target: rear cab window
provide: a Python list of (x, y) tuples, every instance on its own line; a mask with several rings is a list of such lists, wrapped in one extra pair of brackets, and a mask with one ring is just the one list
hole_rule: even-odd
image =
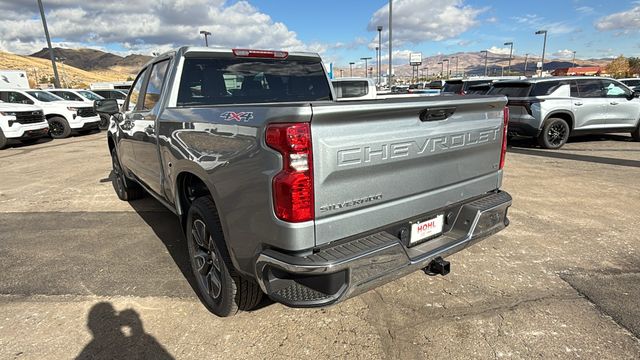
[(177, 100), (177, 107), (234, 104), (314, 101), (331, 100), (331, 89), (322, 64), (319, 59), (290, 59), (252, 58), (230, 57), (219, 58), (205, 57), (188, 57), (184, 59)]
[(456, 93), (458, 94), (462, 92), (464, 84), (463, 81), (447, 81), (442, 90), (443, 93)]

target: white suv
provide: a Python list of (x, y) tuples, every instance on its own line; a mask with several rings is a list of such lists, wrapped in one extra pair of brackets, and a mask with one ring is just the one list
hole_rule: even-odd
[(49, 123), (49, 132), (52, 138), (65, 138), (69, 136), (72, 131), (78, 131), (82, 133), (88, 133), (98, 128), (101, 120), (93, 108), (82, 102), (74, 101), (67, 101), (57, 96), (42, 90), (6, 89), (0, 89), (0, 100), (9, 103), (31, 104), (42, 108)]
[(48, 123), (41, 108), (32, 105), (18, 104), (9, 104), (0, 101), (0, 149), (5, 148), (10, 140), (19, 140), (24, 143), (32, 142), (40, 138), (48, 135)]
[[(89, 90), (63, 89), (47, 89), (47, 91), (66, 100), (73, 101), (80, 101), (86, 103), (86, 105), (93, 107), (95, 100), (103, 100), (103, 97)], [(110, 117), (99, 113), (101, 120), (99, 128), (103, 130), (107, 129), (109, 124)]]

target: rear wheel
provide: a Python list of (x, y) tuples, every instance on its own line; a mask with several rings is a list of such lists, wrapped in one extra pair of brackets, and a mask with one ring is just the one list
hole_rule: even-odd
[(7, 138), (4, 135), (1, 129), (0, 130), (0, 150), (4, 149), (7, 146), (8, 142)]
[(138, 199), (144, 196), (144, 190), (138, 184), (133, 181), (128, 179), (125, 175), (120, 164), (115, 148), (111, 151), (112, 160), (113, 174), (112, 183), (118, 198), (124, 201), (129, 201)]
[(99, 128), (100, 130), (104, 130), (108, 129), (110, 123), (110, 119), (109, 115), (101, 114), (100, 113), (100, 118), (101, 120), (99, 124)]
[(49, 133), (52, 138), (56, 139), (65, 138), (69, 137), (71, 133), (71, 129), (67, 120), (62, 117), (56, 117), (58, 116), (48, 119), (49, 125)]
[(640, 123), (639, 123), (637, 128), (632, 132), (631, 131), (631, 135), (634, 141), (640, 142)]
[(569, 125), (564, 119), (556, 118), (550, 118), (545, 124), (543, 128), (541, 133), (538, 138), (538, 142), (541, 147), (548, 149), (558, 149), (562, 147), (567, 141), (569, 137), (570, 131)]
[(215, 205), (209, 197), (200, 197), (195, 200), (189, 210), (187, 219), (186, 234), (191, 265), (201, 300), (210, 311), (219, 316), (224, 317), (233, 316), (240, 310), (250, 310), (259, 304), (263, 294), (257, 283), (251, 279), (244, 278), (236, 272), (226, 250), (224, 237)]

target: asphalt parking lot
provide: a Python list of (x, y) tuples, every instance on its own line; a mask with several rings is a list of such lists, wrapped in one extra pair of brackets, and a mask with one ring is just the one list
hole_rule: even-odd
[(150, 197), (129, 204), (118, 200), (110, 184), (110, 161), (103, 133), (10, 148), (0, 152), (0, 359), (128, 358), (211, 358), (390, 359), (563, 358), (640, 359), (640, 160), (640, 143), (632, 143), (627, 135), (596, 136), (574, 139), (560, 151), (544, 151), (525, 141), (514, 141), (508, 155), (504, 188), (515, 198), (510, 213), (510, 228), (464, 252), (451, 256), (452, 273), (445, 277), (427, 277), (421, 271), (333, 307), (322, 309), (292, 309), (265, 301), (259, 309), (222, 320), (204, 310), (191, 286), (186, 251), (175, 217)]

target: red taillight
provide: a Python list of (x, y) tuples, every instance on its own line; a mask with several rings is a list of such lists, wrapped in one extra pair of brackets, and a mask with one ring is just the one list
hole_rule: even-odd
[(311, 136), (309, 123), (283, 123), (268, 125), (266, 132), (266, 144), (280, 153), (283, 159), (283, 168), (273, 179), (272, 187), (273, 191), (274, 210), (277, 217), (287, 222), (302, 222), (314, 219), (314, 197)]
[(503, 113), (503, 132), (502, 145), (499, 170), (504, 168), (507, 149), (507, 137), (508, 133), (509, 111), (509, 107), (505, 106)]
[(233, 49), (232, 51), (235, 56), (239, 57), (262, 58), (269, 58), (284, 59), (288, 57), (288, 52), (282, 51), (253, 50), (247, 49)]

